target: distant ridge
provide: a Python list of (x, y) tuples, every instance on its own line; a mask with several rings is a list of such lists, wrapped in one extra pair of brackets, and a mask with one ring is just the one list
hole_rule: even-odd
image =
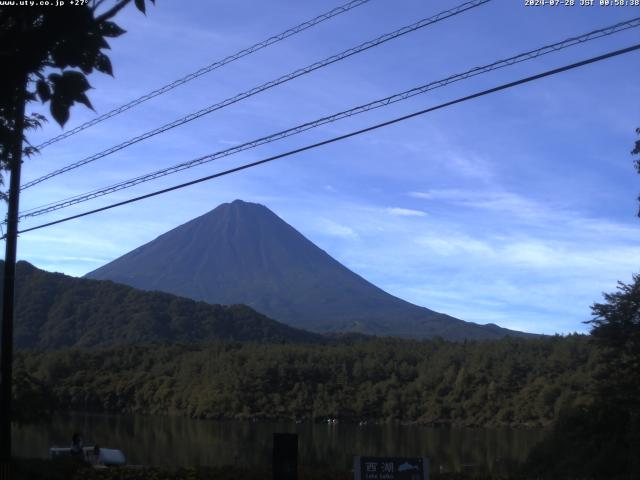
[(105, 279), (147, 290), (156, 290), (217, 304), (246, 304), (271, 317), (296, 327), (322, 332), (349, 332), (417, 338), (443, 337), (450, 340), (499, 338), (507, 335), (520, 336), (529, 334), (508, 330), (492, 324), (482, 325), (463, 321), (407, 302), (385, 292), (342, 265), (263, 205), (236, 200), (219, 206), (210, 212), (169, 231), (154, 240), (87, 274), (86, 278)]
[[(272, 320), (244, 305), (221, 306), (199, 302), (165, 293), (140, 291), (131, 287), (110, 282), (77, 278), (41, 270), (26, 262), (17, 263), (14, 345), (22, 349), (57, 349), (71, 347), (91, 347), (114, 346), (155, 342), (168, 343), (188, 343), (215, 340), (314, 343), (325, 341), (322, 336), (294, 328)], [(0, 283), (3, 271), (0, 267)]]

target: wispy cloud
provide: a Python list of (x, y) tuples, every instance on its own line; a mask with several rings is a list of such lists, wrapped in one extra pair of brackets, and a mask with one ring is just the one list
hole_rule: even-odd
[(411, 217), (423, 217), (427, 215), (424, 211), (412, 209), (404, 208), (399, 208), (395, 207), (393, 208), (386, 208), (385, 210), (388, 214), (396, 216)]
[[(359, 229), (362, 245), (334, 244), (328, 250), (357, 272), (392, 293), (415, 303), (468, 320), (483, 323), (493, 322), (512, 328), (546, 333), (587, 331), (588, 327), (581, 322), (590, 318), (589, 305), (601, 299), (601, 292), (613, 290), (617, 280), (628, 280), (640, 264), (640, 247), (637, 243), (640, 229), (632, 224), (594, 217), (507, 191), (442, 189), (410, 193), (415, 202), (429, 202), (435, 213), (429, 213), (428, 222), (413, 222), (401, 215), (379, 216), (381, 210), (372, 205), (350, 203), (332, 207), (333, 221)], [(481, 210), (483, 222), (476, 221)]]
[(467, 189), (433, 189), (431, 190), (409, 192), (409, 196), (418, 199), (437, 202), (442, 202), (463, 207), (504, 213), (530, 220), (548, 217), (549, 208), (521, 195), (496, 189), (477, 190)]
[(332, 220), (325, 218), (321, 218), (318, 223), (318, 231), (321, 233), (326, 235), (344, 238), (354, 238), (358, 236), (355, 230), (349, 226), (343, 225)]
[(490, 243), (472, 238), (471, 236), (464, 234), (460, 235), (442, 234), (425, 234), (419, 236), (415, 239), (415, 243), (420, 247), (427, 249), (430, 253), (440, 256), (463, 255), (478, 255), (486, 258), (487, 256), (496, 257), (496, 252)]

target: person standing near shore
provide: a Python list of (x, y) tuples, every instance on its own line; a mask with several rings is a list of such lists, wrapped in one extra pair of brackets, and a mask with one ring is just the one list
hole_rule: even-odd
[(72, 441), (70, 451), (71, 456), (75, 458), (79, 458), (83, 460), (85, 456), (84, 453), (84, 448), (83, 441), (82, 437), (80, 433), (74, 433), (72, 437)]

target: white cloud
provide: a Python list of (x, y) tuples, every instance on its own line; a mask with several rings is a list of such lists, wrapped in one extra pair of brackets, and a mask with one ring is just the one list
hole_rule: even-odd
[(358, 236), (356, 232), (353, 228), (340, 224), (330, 219), (322, 218), (319, 222), (318, 229), (320, 232), (326, 235), (344, 238), (354, 238)]
[[(348, 212), (336, 207), (334, 219), (346, 225), (354, 225), (350, 218), (355, 220), (368, 247), (336, 245), (336, 253), (360, 274), (391, 293), (414, 303), (467, 320), (482, 323), (493, 322), (505, 327), (545, 333), (589, 331), (582, 322), (590, 318), (590, 304), (601, 299), (601, 293), (614, 290), (617, 280), (629, 281), (632, 273), (640, 268), (640, 246), (637, 242), (640, 229), (632, 224), (592, 217), (507, 192), (452, 190), (413, 192), (410, 197), (436, 202), (447, 198), (429, 213), (429, 222), (394, 222), (394, 227), (371, 233), (364, 227), (382, 219), (370, 205)], [(470, 208), (472, 204), (482, 210), (482, 222), (478, 222), (478, 208)]]
[(521, 218), (529, 220), (538, 219), (547, 215), (548, 208), (539, 204), (531, 199), (514, 193), (496, 190), (431, 189), (426, 191), (419, 191), (409, 192), (408, 195), (414, 198), (437, 202), (443, 202), (467, 208), (471, 208), (508, 213)]
[(405, 208), (387, 208), (385, 211), (389, 214), (394, 216), (415, 217), (422, 217), (426, 216), (426, 213), (420, 210), (409, 209)]
[(443, 155), (442, 158), (443, 162), (452, 170), (456, 173), (464, 176), (478, 179), (482, 181), (490, 181), (494, 176), (493, 169), (488, 161), (473, 153), (467, 152), (461, 154), (456, 152), (451, 151)]
[(472, 255), (479, 255), (485, 258), (488, 256), (494, 257), (496, 253), (489, 243), (480, 240), (474, 239), (466, 235), (446, 234), (442, 235), (434, 234), (427, 234), (418, 237), (414, 240), (416, 244), (429, 250), (431, 253), (442, 256), (459, 255), (463, 254)]

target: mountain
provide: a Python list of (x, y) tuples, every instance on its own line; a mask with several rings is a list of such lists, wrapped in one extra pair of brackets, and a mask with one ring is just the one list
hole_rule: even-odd
[(296, 327), (322, 332), (350, 332), (420, 338), (439, 336), (451, 340), (497, 338), (507, 335), (526, 335), (492, 325), (481, 325), (464, 321), (409, 303), (382, 290), (348, 269), (318, 247), (264, 206), (237, 200), (219, 206), (210, 212), (169, 231), (154, 240), (87, 274), (87, 278), (110, 280), (146, 290), (157, 290), (216, 304), (246, 304), (271, 317)]
[[(296, 329), (272, 320), (244, 305), (221, 306), (196, 301), (161, 292), (147, 292), (111, 282), (77, 278), (41, 270), (26, 262), (18, 262), (16, 271), (15, 323), (14, 344), (17, 348), (48, 349), (121, 345), (154, 342), (170, 343), (215, 340), (318, 343), (325, 340), (322, 336)], [(0, 273), (4, 263), (0, 260)]]

